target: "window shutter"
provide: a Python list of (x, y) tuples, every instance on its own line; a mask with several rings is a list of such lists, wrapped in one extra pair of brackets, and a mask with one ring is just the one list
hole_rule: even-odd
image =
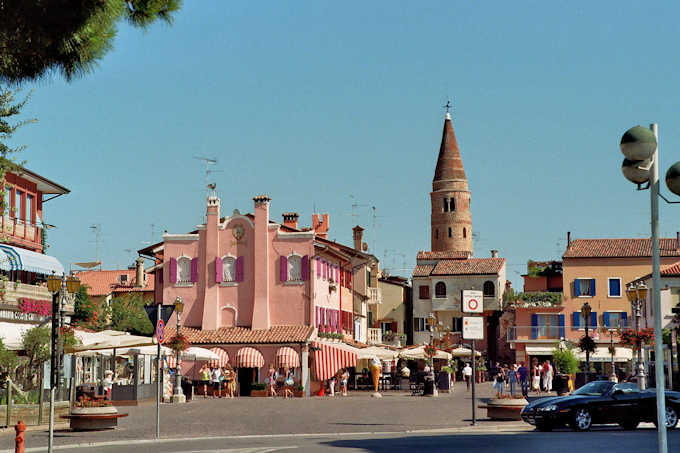
[(318, 258), (316, 258), (316, 273), (317, 277), (320, 277), (321, 275), (321, 260)]
[(309, 274), (310, 268), (309, 257), (310, 256), (306, 255), (302, 257), (301, 264), (301, 277), (303, 281), (305, 281), (309, 280)]
[(315, 307), (315, 327), (318, 329), (320, 322), (320, 307), (316, 306)]
[(532, 334), (532, 339), (536, 339), (538, 335), (537, 323), (538, 319), (538, 315), (536, 314), (532, 314), (531, 317)]
[(163, 282), (163, 268), (161, 267), (162, 268), (158, 271), (159, 273), (159, 282), (162, 286)]
[(392, 322), (391, 325), (391, 331), (396, 334), (398, 331), (398, 323), (396, 322)]
[(573, 312), (572, 320), (572, 324), (573, 328), (578, 329), (580, 326), (580, 312)]
[(564, 338), (565, 336), (565, 318), (564, 314), (559, 314), (558, 317), (559, 334), (560, 338)]
[(244, 279), (244, 258), (243, 256), (239, 256), (236, 260), (235, 265), (236, 268), (235, 273), (236, 281), (241, 283)]
[(221, 283), (222, 281), (223, 269), (223, 262), (221, 258), (217, 257), (216, 256), (215, 263), (215, 267), (216, 271), (215, 272), (215, 282), (217, 283)]
[(280, 281), (282, 282), (286, 282), (287, 280), (287, 257), (285, 256), (281, 256), (280, 259)]
[(627, 328), (628, 326), (628, 316), (627, 312), (622, 312), (621, 315), (621, 322), (622, 326), (621, 327)]
[(579, 297), (580, 295), (580, 286), (579, 279), (574, 279), (574, 297)]
[(610, 327), (610, 313), (608, 312), (604, 312), (603, 314), (603, 318), (604, 326), (608, 328)]
[(337, 310), (333, 310), (333, 314), (334, 330), (337, 332), (339, 332), (339, 327), (340, 323), (339, 322), (339, 311)]
[(596, 295), (596, 288), (595, 279), (590, 279), (590, 296), (593, 297)]
[(327, 277), (327, 269), (325, 260), (323, 260), (321, 261), (322, 265), (322, 278), (325, 280)]
[(170, 283), (176, 283), (177, 279), (177, 260), (174, 258), (170, 258), (170, 275), (169, 277)]
[(597, 312), (591, 312), (590, 327), (594, 329), (595, 328), (596, 328), (598, 324), (597, 319)]
[(191, 270), (190, 280), (193, 284), (194, 283), (198, 281), (198, 258), (192, 258), (191, 262), (191, 266), (190, 270)]

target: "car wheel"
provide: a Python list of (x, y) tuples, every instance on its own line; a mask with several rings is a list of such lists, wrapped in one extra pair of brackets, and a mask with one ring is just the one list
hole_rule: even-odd
[(619, 422), (619, 424), (624, 430), (632, 430), (636, 429), (640, 422), (639, 420), (630, 419)]
[[(678, 423), (678, 412), (674, 407), (667, 405), (666, 407), (666, 411), (665, 424), (667, 429), (674, 429)], [(653, 422), (655, 426), (659, 427), (656, 418), (655, 418)]]
[(537, 422), (536, 425), (536, 427), (539, 431), (544, 432), (548, 432), (552, 431), (553, 428), (552, 425), (546, 422)]
[(578, 408), (573, 412), (571, 425), (573, 430), (578, 431), (586, 431), (590, 429), (592, 425), (592, 417), (589, 410), (586, 408)]

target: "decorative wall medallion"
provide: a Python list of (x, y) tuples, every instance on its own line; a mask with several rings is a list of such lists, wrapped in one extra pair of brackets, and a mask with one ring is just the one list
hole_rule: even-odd
[(236, 239), (236, 240), (240, 240), (244, 235), (245, 231), (243, 226), (239, 224), (234, 227), (232, 231), (233, 235)]

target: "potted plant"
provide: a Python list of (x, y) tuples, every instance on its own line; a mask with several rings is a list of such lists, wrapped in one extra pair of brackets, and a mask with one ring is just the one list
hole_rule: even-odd
[(504, 394), (497, 398), (491, 399), (485, 404), (480, 405), (479, 407), (487, 410), (487, 416), (493, 420), (521, 420), (521, 411), (528, 403), (526, 399), (521, 395), (516, 395)]
[(438, 384), (439, 390), (449, 393), (451, 390), (451, 374), (455, 371), (449, 366), (443, 366), (440, 371), (441, 371), (440, 376), (445, 376), (440, 378)]
[(266, 384), (264, 383), (253, 383), (251, 386), (251, 392), (250, 396), (255, 397), (266, 397), (267, 395)]
[(571, 348), (567, 346), (558, 345), (553, 351), (553, 359), (556, 368), (555, 385), (557, 393), (561, 396), (569, 393), (569, 382), (571, 378), (579, 369), (579, 361)]
[(294, 390), (294, 393), (295, 397), (304, 397), (304, 386), (302, 385), (297, 385)]

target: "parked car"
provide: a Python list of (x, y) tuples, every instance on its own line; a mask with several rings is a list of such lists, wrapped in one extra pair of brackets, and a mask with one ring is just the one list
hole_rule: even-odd
[[(634, 383), (622, 383), (618, 384), (608, 381), (595, 381), (587, 384), (567, 396), (543, 398), (529, 404), (521, 411), (521, 416), (524, 421), (535, 426), (542, 431), (549, 431), (556, 427), (569, 426), (576, 431), (589, 430), (593, 424), (618, 424), (625, 429), (635, 429), (640, 422), (657, 422), (656, 411), (656, 395), (654, 389), (640, 391)], [(677, 424), (680, 411), (680, 392), (666, 391), (666, 427), (672, 430)]]

